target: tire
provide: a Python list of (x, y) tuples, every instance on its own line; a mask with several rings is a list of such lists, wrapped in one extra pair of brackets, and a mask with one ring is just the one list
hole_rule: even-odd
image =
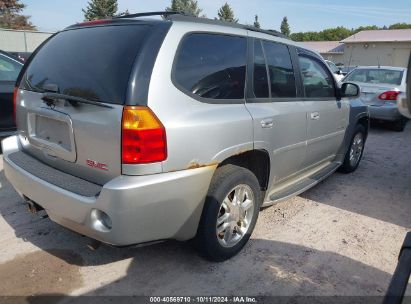
[[(349, 148), (345, 156), (343, 164), (341, 166), (338, 171), (344, 173), (350, 173), (355, 171), (358, 167), (362, 158), (363, 153), (365, 144), (366, 135), (366, 131), (365, 127), (361, 125), (357, 125), (355, 128), (354, 133), (351, 139)], [(355, 141), (357, 141), (359, 137), (360, 136), (362, 140), (362, 146), (361, 151), (357, 150), (356, 147), (358, 146)], [(352, 161), (351, 157), (354, 153), (356, 160)]]
[(405, 118), (401, 118), (401, 119), (392, 123), (392, 129), (395, 131), (399, 132), (403, 132), (405, 128), (407, 121), (407, 119)]
[[(205, 202), (202, 214), (194, 244), (200, 254), (209, 260), (219, 262), (226, 260), (237, 254), (248, 241), (256, 223), (262, 202), (262, 193), (256, 176), (250, 171), (246, 169), (235, 165), (227, 164), (217, 169), (211, 182)], [(242, 194), (241, 189), (245, 192), (243, 203), (239, 203), (243, 200), (236, 201), (235, 197)], [(236, 206), (250, 206), (249, 199), (253, 202), (252, 207), (248, 207), (247, 211), (243, 208), (236, 209)], [(217, 219), (221, 220), (225, 217), (229, 218), (222, 224), (217, 226)], [(223, 229), (226, 225), (230, 226), (218, 234), (217, 229)], [(235, 219), (244, 215), (244, 219), (235, 222)], [(231, 211), (227, 213), (227, 206), (231, 206)], [(238, 204), (231, 204), (230, 199), (234, 202)], [(233, 228), (231, 225), (238, 225)]]

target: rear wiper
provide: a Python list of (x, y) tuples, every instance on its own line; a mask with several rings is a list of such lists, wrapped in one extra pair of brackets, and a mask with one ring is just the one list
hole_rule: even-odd
[(52, 104), (54, 104), (56, 100), (61, 99), (65, 100), (69, 102), (74, 106), (74, 104), (79, 103), (87, 104), (96, 106), (101, 107), (113, 109), (113, 107), (109, 105), (103, 103), (90, 100), (79, 97), (72, 96), (58, 93), (46, 92), (44, 92), (42, 97), (41, 99), (49, 106)]

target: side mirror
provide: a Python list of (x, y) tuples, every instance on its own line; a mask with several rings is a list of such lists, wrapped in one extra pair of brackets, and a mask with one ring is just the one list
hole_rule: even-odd
[(337, 72), (338, 75), (342, 75), (342, 72), (340, 68)]
[(341, 96), (342, 98), (346, 97), (353, 98), (359, 97), (360, 93), (360, 88), (357, 84), (351, 83), (343, 83), (340, 90), (341, 90)]

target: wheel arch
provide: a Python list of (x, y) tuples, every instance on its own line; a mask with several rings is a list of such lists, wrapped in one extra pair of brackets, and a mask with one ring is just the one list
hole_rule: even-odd
[(270, 158), (269, 153), (265, 150), (258, 150), (254, 149), (235, 155), (233, 155), (223, 160), (217, 167), (221, 167), (227, 164), (230, 164), (245, 168), (249, 170), (256, 176), (262, 191), (267, 190), (269, 182), (270, 172)]

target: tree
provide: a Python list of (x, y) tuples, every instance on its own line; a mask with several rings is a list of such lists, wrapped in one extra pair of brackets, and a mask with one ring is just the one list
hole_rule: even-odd
[(356, 29), (353, 29), (352, 31), (353, 33), (357, 33), (361, 31), (370, 30), (380, 30), (381, 28), (375, 25), (371, 25), (373, 26), (361, 26)]
[(233, 22), (237, 23), (239, 19), (235, 19), (234, 12), (229, 4), (227, 2), (219, 9), (218, 14), (218, 19), (222, 21)]
[(187, 14), (193, 15), (197, 17), (201, 14), (202, 10), (203, 9), (200, 9), (198, 5), (198, 1), (194, 0), (172, 0), (171, 5), (171, 6), (166, 8), (166, 11), (176, 11), (183, 12)]
[(258, 20), (258, 15), (255, 15), (254, 27), (259, 28), (261, 28), (261, 26)]
[(30, 17), (21, 14), (22, 10), (27, 6), (19, 1), (21, 0), (0, 0), (0, 27), (3, 28), (23, 30), (35, 30), (36, 28), (29, 20)]
[(118, 9), (118, 5), (117, 0), (90, 0), (88, 3), (87, 8), (81, 10), (83, 11), (85, 20), (89, 21), (108, 18), (109, 17), (115, 17)]
[(390, 30), (395, 29), (411, 29), (411, 24), (403, 23), (397, 23), (395, 24), (394, 24), (390, 26), (389, 27)]
[(292, 33), (290, 36), (291, 39), (295, 41), (340, 41), (354, 34), (356, 30), (350, 30), (344, 27), (338, 27), (334, 28), (326, 29), (325, 30), (318, 32), (308, 32)]
[(290, 26), (289, 26), (287, 17), (284, 17), (281, 24), (281, 33), (286, 36), (290, 36), (291, 32), (290, 30)]

